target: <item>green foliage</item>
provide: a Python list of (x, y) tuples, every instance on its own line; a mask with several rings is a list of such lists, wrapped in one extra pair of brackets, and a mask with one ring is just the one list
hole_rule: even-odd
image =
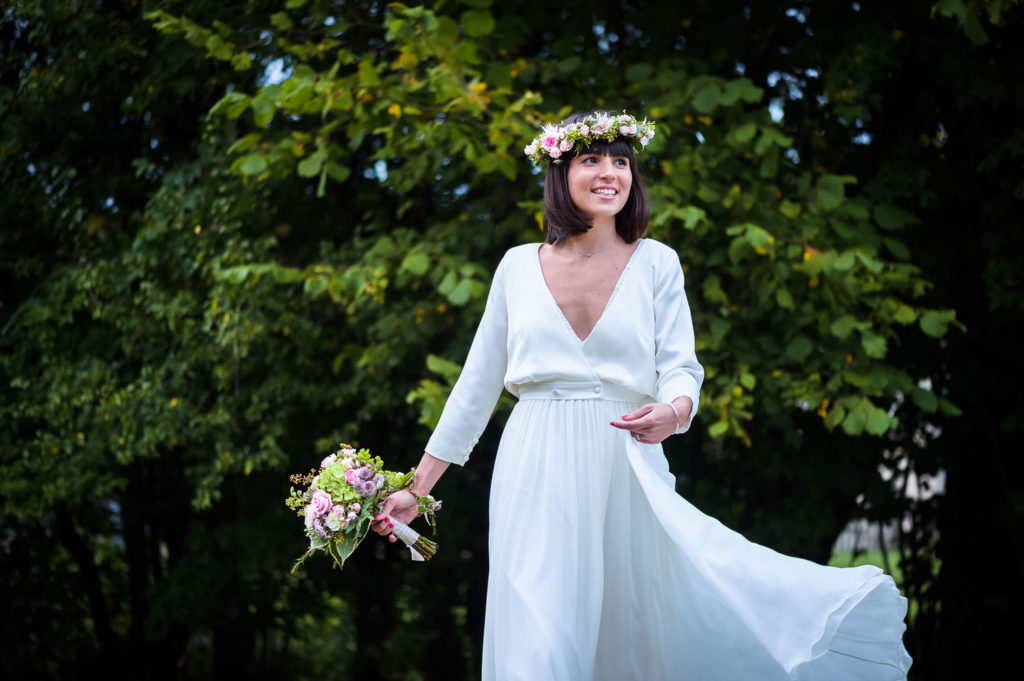
[[(459, 373), (495, 265), (506, 247), (540, 238), (541, 185), (521, 151), (540, 125), (587, 106), (624, 110), (658, 121), (658, 134), (641, 157), (651, 201), (650, 233), (681, 254), (706, 380), (694, 433), (668, 447), (685, 492), (707, 510), (777, 548), (821, 559), (851, 515), (925, 513), (876, 475), (879, 466), (904, 465), (927, 473), (952, 464), (930, 433), (956, 422), (965, 392), (950, 391), (950, 380), (973, 372), (948, 365), (948, 349), (978, 336), (970, 315), (986, 303), (1010, 316), (1022, 309), (1013, 229), (997, 228), (1024, 187), (1012, 171), (1024, 145), (988, 121), (1018, 95), (991, 70), (1013, 60), (1001, 31), (1019, 12), (1015, 1), (937, 2), (933, 21), (924, 9), (701, 3), (680, 6), (564, 5), (552, 34), (549, 16), (528, 6), (477, 0), (420, 7), (362, 2), (212, 3), (198, 1), (121, 6), (20, 2), (4, 11), (0, 146), (2, 284), (0, 490), (4, 525), (17, 537), (5, 599), (15, 619), (49, 623), (13, 642), (23, 652), (0, 669), (60, 677), (91, 659), (99, 668), (180, 669), (186, 677), (293, 670), (387, 678), (472, 678), (478, 665), (485, 554), (488, 432), (468, 470), (446, 476), (446, 549), (431, 562), (434, 572), (412, 570), (385, 547), (362, 552), (341, 580), (304, 565), (305, 582), (287, 576), (301, 522), (280, 506), (285, 470), (306, 469), (341, 439), (370, 445), (398, 467), (413, 464)], [(953, 242), (932, 238), (966, 176), (988, 178), (949, 235), (988, 228), (982, 265), (965, 273), (935, 263)], [(903, 568), (910, 589), (922, 564), (919, 598), (927, 624), (935, 534), (922, 530)], [(964, 285), (954, 272), (984, 287), (976, 299), (949, 302)], [(983, 53), (960, 53), (952, 16)], [(910, 86), (892, 86), (908, 59), (917, 65)], [(958, 178), (936, 180), (959, 148)], [(60, 609), (25, 596), (50, 588)], [(265, 658), (252, 654), (259, 635)]]

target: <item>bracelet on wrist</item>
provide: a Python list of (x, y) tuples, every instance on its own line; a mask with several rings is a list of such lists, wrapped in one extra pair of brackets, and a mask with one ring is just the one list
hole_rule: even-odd
[(671, 402), (666, 402), (670, 407), (675, 415), (676, 423), (676, 427), (672, 435), (679, 433), (682, 427), (680, 421), (680, 417), (678, 411), (675, 407)]

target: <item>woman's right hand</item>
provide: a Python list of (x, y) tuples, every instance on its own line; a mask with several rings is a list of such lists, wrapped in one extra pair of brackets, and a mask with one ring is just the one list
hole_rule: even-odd
[(389, 541), (393, 542), (397, 539), (392, 533), (394, 525), (389, 518), (393, 518), (403, 523), (408, 524), (418, 516), (417, 509), (417, 497), (407, 489), (403, 489), (389, 495), (382, 505), (380, 513), (376, 517), (375, 521), (371, 525), (371, 529), (382, 536), (388, 536)]

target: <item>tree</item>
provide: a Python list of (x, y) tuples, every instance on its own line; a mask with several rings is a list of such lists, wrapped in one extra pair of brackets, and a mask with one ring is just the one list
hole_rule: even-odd
[[(937, 677), (950, 666), (928, 653), (954, 625), (939, 612), (958, 607), (965, 562), (955, 549), (966, 528), (941, 513), (999, 510), (997, 530), (1008, 528), (1009, 507), (994, 499), (971, 510), (954, 485), (980, 479), (958, 459), (964, 423), (1010, 423), (1020, 395), (982, 417), (954, 405), (991, 380), (992, 346), (968, 356), (958, 350), (975, 338), (976, 299), (990, 300), (1015, 320), (1011, 225), (1015, 124), (997, 104), (1011, 93), (1013, 4), (983, 18), (986, 42), (963, 59), (947, 56), (950, 42), (970, 42), (946, 16), (977, 18), (977, 5), (883, 7), (702, 3), (674, 9), (593, 2), (539, 13), (531, 3), (443, 2), (433, 7), (293, 0), (285, 4), (91, 5), (20, 3), (5, 10), (2, 151), (4, 238), (2, 490), (4, 525), (10, 527), (4, 595), (13, 618), (50, 623), (10, 632), (20, 651), (3, 664), (63, 676), (92, 663), (104, 670), (149, 668), (162, 675), (206, 676), (241, 667), (250, 675), (353, 673), (366, 677), (476, 675), (485, 569), (485, 500), (493, 427), (456, 485), (443, 481), (442, 550), (429, 572), (409, 570), (384, 546), (365, 551), (340, 578), (313, 564), (300, 581), (286, 575), (299, 531), (283, 504), (286, 473), (302, 471), (340, 440), (362, 442), (396, 465), (412, 464), (465, 355), (494, 264), (508, 245), (539, 239), (540, 183), (520, 154), (539, 124), (591, 103), (656, 118), (659, 132), (642, 161), (652, 180), (652, 235), (678, 248), (686, 267), (702, 360), (709, 369), (698, 428), (668, 451), (687, 497), (752, 538), (792, 553), (826, 560), (837, 532), (855, 515), (914, 520), (902, 546), (903, 585), (919, 613), (907, 638), (921, 679)], [(947, 252), (927, 239), (928, 230), (954, 235), (971, 211), (954, 193), (965, 167), (978, 168), (970, 193), (987, 207), (987, 250), (962, 249), (988, 277), (954, 288)], [(909, 498), (876, 476), (877, 465), (921, 473), (950, 471), (950, 500)], [(60, 609), (27, 595), (39, 588), (62, 589)], [(113, 40), (94, 40), (114, 20)], [(962, 86), (943, 88), (938, 73)]]

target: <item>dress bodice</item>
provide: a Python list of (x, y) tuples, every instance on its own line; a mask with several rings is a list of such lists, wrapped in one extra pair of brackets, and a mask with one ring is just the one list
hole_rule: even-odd
[(669, 401), (680, 396), (691, 397), (696, 414), (703, 371), (695, 356), (692, 322), (683, 286), (683, 274), (677, 254), (671, 248), (647, 238), (633, 252), (599, 320), (585, 340), (578, 337), (559, 308), (545, 282), (539, 260), (540, 244), (532, 243), (509, 249), (496, 270), (484, 313), (461, 375), (425, 450), (434, 456), (463, 465), (486, 425), (503, 386), (518, 397), (523, 386), (563, 385), (572, 387), (566, 397), (600, 399), (607, 394), (636, 394), (644, 401)]

